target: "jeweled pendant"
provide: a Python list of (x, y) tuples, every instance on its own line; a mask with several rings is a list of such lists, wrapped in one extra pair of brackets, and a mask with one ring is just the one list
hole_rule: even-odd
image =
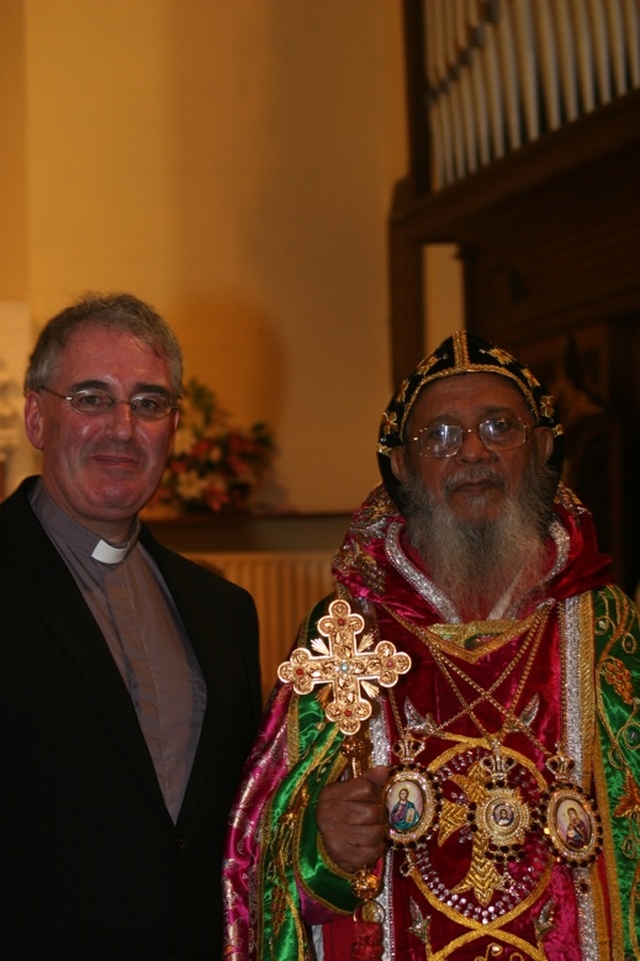
[(573, 867), (583, 867), (594, 861), (602, 850), (603, 834), (601, 819), (594, 800), (588, 793), (570, 780), (570, 773), (573, 767), (573, 762), (561, 755), (556, 755), (547, 764), (557, 777), (541, 796), (539, 806), (533, 817), (538, 823), (545, 841), (559, 861)]
[(437, 777), (416, 762), (416, 757), (424, 745), (423, 739), (415, 738), (408, 732), (394, 748), (394, 753), (401, 759), (401, 764), (391, 769), (391, 775), (383, 791), (383, 800), (387, 807), (389, 817), (388, 836), (391, 842), (398, 848), (413, 847), (435, 830), (442, 804), (442, 795)]
[(485, 788), (482, 798), (472, 810), (472, 815), (476, 830), (480, 831), (487, 839), (486, 856), (497, 863), (516, 860), (524, 855), (524, 844), (531, 821), (529, 805), (523, 800), (519, 790), (510, 786), (507, 779), (510, 768), (514, 766), (514, 760), (503, 755), (499, 742), (493, 742), (491, 755), (483, 758), (480, 764), (485, 773)]

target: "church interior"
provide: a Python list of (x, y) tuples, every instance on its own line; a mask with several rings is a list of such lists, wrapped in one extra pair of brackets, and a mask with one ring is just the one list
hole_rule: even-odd
[[(397, 381), (446, 335), (463, 326), (526, 359), (558, 398), (566, 430), (567, 479), (595, 514), (602, 545), (613, 556), (615, 580), (631, 594), (640, 579), (640, 513), (634, 479), (640, 423), (640, 8), (636, 0), (236, 0), (0, 0), (0, 210), (0, 461), (3, 496), (38, 465), (21, 432), (21, 377), (36, 333), (49, 317), (87, 290), (128, 290), (151, 303), (173, 325), (184, 348), (187, 375), (204, 382), (241, 425), (263, 420), (273, 432), (277, 454), (258, 517), (157, 521), (159, 537), (253, 589), (261, 612), (267, 688), (303, 612), (328, 586), (328, 564), (354, 509), (378, 481), (374, 448), (379, 418)], [(278, 595), (279, 612), (267, 606)]]

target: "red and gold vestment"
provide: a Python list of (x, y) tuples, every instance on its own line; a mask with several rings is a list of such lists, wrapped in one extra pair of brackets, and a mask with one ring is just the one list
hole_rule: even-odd
[[(404, 540), (404, 519), (379, 487), (358, 511), (334, 565), (336, 594), (363, 616), (369, 638), (389, 640), (412, 659), (411, 669), (376, 697), (367, 727), (372, 763), (395, 766), (387, 798), (394, 842), (381, 864), (384, 958), (411, 961), (578, 961), (640, 959), (640, 634), (635, 607), (621, 591), (606, 582), (607, 560), (597, 552), (590, 515), (561, 487), (548, 543), (549, 572), (537, 599), (517, 616), (463, 625)], [(344, 734), (325, 718), (326, 690), (297, 696), (288, 683), (275, 690), (234, 810), (224, 869), (228, 927), (225, 958), (287, 961), (349, 959), (354, 934), (352, 880), (329, 861), (315, 827), (314, 805), (322, 786), (345, 775)], [(330, 598), (318, 604), (303, 626), (297, 644), (311, 648)], [(402, 741), (412, 749), (403, 758)]]

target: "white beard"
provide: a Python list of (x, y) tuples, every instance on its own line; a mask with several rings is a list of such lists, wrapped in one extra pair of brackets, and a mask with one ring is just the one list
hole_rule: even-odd
[[(486, 618), (505, 594), (517, 584), (517, 599), (521, 607), (539, 589), (545, 572), (545, 536), (551, 516), (551, 509), (557, 478), (545, 465), (531, 461), (516, 494), (507, 494), (505, 480), (489, 466), (478, 465), (462, 469), (448, 481), (442, 498), (438, 499), (425, 488), (419, 475), (415, 471), (403, 490), (408, 533), (413, 546), (419, 551), (435, 584), (446, 594), (464, 620)], [(447, 490), (464, 479), (477, 480), (490, 479), (505, 492), (504, 511), (494, 520), (462, 521), (450, 509)]]

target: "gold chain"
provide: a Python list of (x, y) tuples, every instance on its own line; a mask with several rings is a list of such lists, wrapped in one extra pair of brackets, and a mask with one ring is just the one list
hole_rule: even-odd
[[(460, 711), (447, 721), (438, 725), (437, 732), (441, 733), (461, 718), (468, 716), (483, 737), (489, 739), (489, 734), (474, 713), (474, 709), (484, 701), (489, 702), (507, 720), (530, 738), (548, 758), (550, 753), (517, 716), (515, 712), (536, 657), (553, 602), (546, 602), (533, 616), (524, 641), (513, 660), (505, 667), (488, 689), (483, 688), (479, 683), (470, 677), (450, 658), (440, 648), (438, 635), (427, 628), (419, 628), (385, 605), (384, 609), (399, 623), (422, 641), (432, 654), (435, 663), (449, 683), (462, 707)], [(526, 661), (510, 706), (502, 705), (493, 694), (515, 670), (526, 654)], [(478, 697), (469, 703), (463, 695), (453, 675), (457, 675), (478, 693)], [(400, 733), (405, 729), (400, 720), (394, 696), (390, 690), (390, 699), (394, 717)], [(514, 632), (513, 637), (519, 636)]]

